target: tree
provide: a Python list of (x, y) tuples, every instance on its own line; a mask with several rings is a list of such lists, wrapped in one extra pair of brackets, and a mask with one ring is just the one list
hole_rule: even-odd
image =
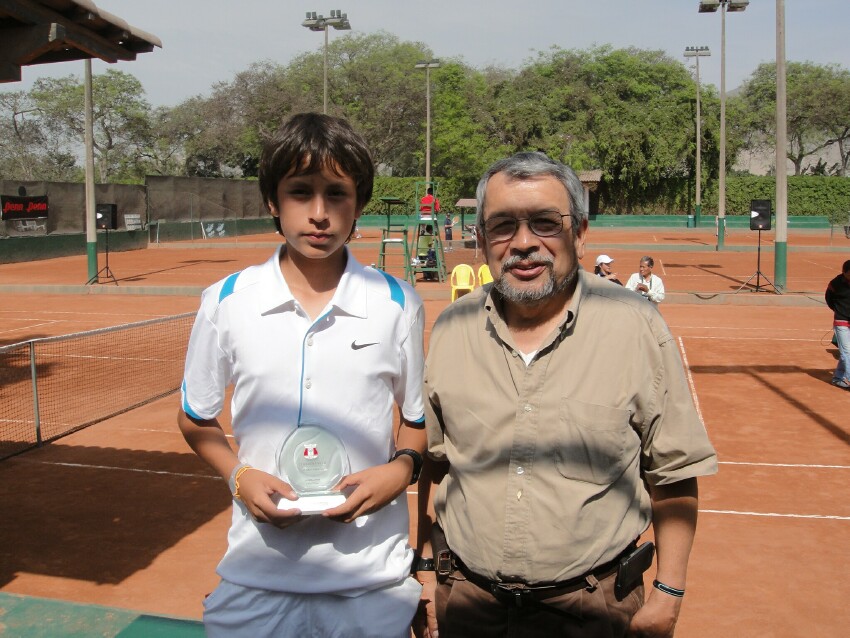
[[(93, 147), (99, 180), (106, 183), (109, 179), (144, 179), (143, 156), (146, 142), (151, 139), (150, 128), (151, 107), (145, 99), (143, 86), (133, 75), (109, 68), (104, 74), (96, 75), (92, 78), (94, 136)], [(84, 86), (73, 75), (62, 78), (41, 78), (35, 82), (29, 94), (41, 113), (43, 126), (53, 135), (79, 148), (84, 139)]]
[(36, 180), (69, 180), (78, 177), (79, 171), (73, 156), (48, 134), (41, 120), (39, 109), (25, 92), (20, 91), (8, 93), (0, 93), (0, 174), (7, 179), (31, 181)]
[[(796, 175), (802, 174), (805, 160), (817, 155), (833, 144), (837, 145), (841, 158), (840, 174), (846, 174), (850, 139), (850, 106), (847, 101), (850, 96), (850, 73), (837, 65), (819, 65), (809, 62), (789, 62), (786, 67), (787, 158), (793, 163)], [(762, 63), (744, 84), (741, 97), (749, 115), (747, 125), (753, 133), (751, 144), (756, 148), (768, 146), (775, 138), (776, 68), (775, 63)]]

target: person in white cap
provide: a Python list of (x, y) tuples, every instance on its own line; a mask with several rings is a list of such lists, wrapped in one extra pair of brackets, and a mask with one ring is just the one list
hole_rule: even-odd
[(611, 265), (614, 260), (606, 254), (601, 254), (596, 259), (596, 265), (594, 271), (595, 274), (621, 286), (624, 284), (617, 278), (617, 273), (614, 273)]

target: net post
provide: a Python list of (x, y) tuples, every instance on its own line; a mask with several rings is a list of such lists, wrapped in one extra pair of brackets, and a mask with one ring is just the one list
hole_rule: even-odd
[(35, 429), (37, 446), (41, 446), (43, 442), (42, 437), (38, 396), (37, 369), (35, 353), (35, 342), (29, 341), (31, 375), (33, 396), (33, 408)]

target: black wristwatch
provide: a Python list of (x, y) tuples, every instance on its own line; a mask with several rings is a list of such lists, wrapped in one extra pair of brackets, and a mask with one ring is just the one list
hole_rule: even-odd
[(413, 462), (413, 471), (410, 485), (413, 485), (417, 483), (422, 469), (423, 462), (423, 458), (421, 454), (414, 450), (405, 448), (396, 451), (390, 460), (393, 461), (403, 455), (409, 456)]

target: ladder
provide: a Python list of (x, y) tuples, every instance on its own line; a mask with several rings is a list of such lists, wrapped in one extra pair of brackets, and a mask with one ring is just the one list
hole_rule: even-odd
[[(389, 226), (382, 229), (382, 236), (377, 268), (388, 273), (387, 268), (391, 266), (390, 261), (396, 262), (398, 258), (402, 259), (404, 279), (415, 286), (415, 275), (413, 271), (412, 260), (408, 238), (408, 226)], [(397, 262), (391, 265), (398, 267)]]

